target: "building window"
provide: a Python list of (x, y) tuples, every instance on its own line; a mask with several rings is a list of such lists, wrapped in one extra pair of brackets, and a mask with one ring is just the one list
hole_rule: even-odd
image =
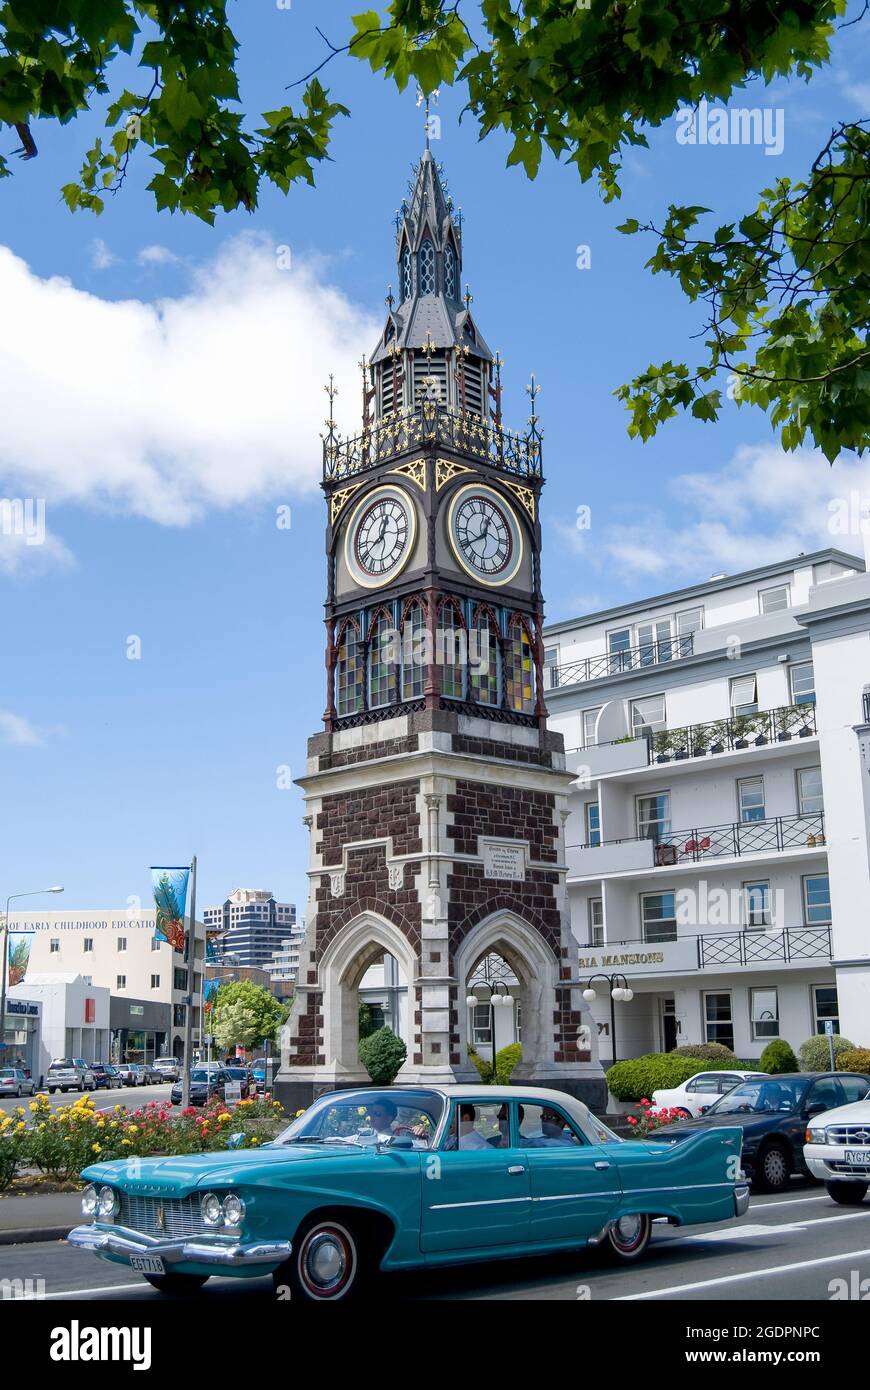
[(558, 686), (559, 647), (545, 647), (543, 665), (544, 685), (545, 689), (553, 689)]
[(433, 243), (428, 239), (423, 242), (419, 252), (419, 295), (429, 295), (435, 293), (435, 253)]
[(665, 619), (637, 625), (638, 663), (641, 667), (671, 660), (673, 655), (673, 644), (671, 638), (671, 626), (669, 620)]
[(667, 840), (671, 834), (671, 802), (670, 791), (637, 797), (637, 828), (638, 838), (651, 839), (658, 843)]
[(127, 948), (127, 938), (123, 936), (119, 936), (117, 939), (117, 952), (126, 952)]
[(582, 724), (583, 744), (584, 748), (592, 747), (597, 745), (597, 721), (602, 707), (596, 707), (582, 711)]
[(756, 881), (743, 884), (745, 926), (750, 929), (765, 928), (771, 926), (770, 894), (770, 886), (769, 881)]
[(450, 601), (444, 601), (439, 611), (439, 628), (438, 637), (441, 649), (438, 655), (442, 665), (441, 684), (442, 694), (448, 698), (463, 699), (465, 695), (464, 682), (464, 672), (470, 655), (463, 621), (455, 604)]
[(600, 810), (598, 801), (585, 802), (586, 845), (591, 846), (597, 846), (601, 845)]
[(402, 251), (401, 264), (402, 299), (406, 300), (410, 298), (412, 293), (412, 260), (410, 251), (407, 247)]
[(123, 973), (116, 976), (116, 986), (117, 990), (126, 990), (127, 978)]
[(676, 632), (678, 639), (684, 638), (689, 640), (679, 643), (678, 648), (679, 653), (682, 654), (689, 649), (691, 637), (703, 628), (703, 620), (704, 610), (702, 606), (677, 613), (675, 617)]
[(175, 989), (184, 992), (187, 987), (187, 973), (186, 969), (179, 967), (175, 967), (173, 976)]
[(625, 628), (608, 633), (607, 638), (610, 671), (611, 675), (631, 668), (631, 628)]
[(522, 713), (532, 713), (534, 706), (534, 670), (531, 639), (525, 622), (517, 615), (510, 620), (506, 657), (506, 702), (509, 709)]
[(755, 674), (731, 678), (730, 684), (730, 704), (733, 717), (757, 712), (757, 679)]
[(643, 938), (646, 943), (673, 941), (677, 940), (677, 929), (674, 891), (655, 894), (642, 894), (641, 899), (641, 914)]
[(835, 986), (815, 986), (813, 990), (813, 1012), (815, 1023), (814, 1033), (823, 1034), (826, 1021), (832, 1021), (834, 1026), (834, 1032), (839, 1035), (840, 1027), (837, 991)]
[(472, 1019), (472, 1040), (474, 1044), (491, 1044), (492, 1040), (491, 1025), (491, 1008), (489, 1004), (477, 1004), (471, 1009)]
[(151, 941), (151, 951), (159, 951), (161, 946), (163, 943), (159, 940), (156, 937), (152, 936)]
[(446, 297), (452, 300), (456, 300), (456, 258), (452, 247), (448, 245), (444, 255), (444, 290)]
[(425, 618), (422, 606), (418, 601), (413, 601), (406, 610), (401, 626), (402, 676), (402, 699), (411, 701), (422, 697), (425, 677), (425, 643), (423, 639), (425, 634)]
[(737, 783), (739, 815), (739, 821), (744, 824), (765, 820), (765, 809), (763, 777), (741, 779)]
[(664, 729), (666, 720), (665, 713), (665, 694), (660, 694), (630, 701), (631, 723), (631, 731), (634, 737), (642, 737)]
[(767, 614), (785, 610), (789, 607), (789, 587), (787, 583), (759, 591), (759, 609), (761, 614)]
[(754, 1041), (766, 1041), (779, 1036), (778, 1002), (778, 993), (776, 988), (754, 988), (750, 990), (751, 1002), (751, 1036)]
[(339, 717), (345, 717), (361, 712), (364, 704), (363, 695), (364, 677), (359, 629), (354, 619), (346, 621), (340, 632), (337, 647), (337, 680), (336, 689), (337, 711)]
[(589, 903), (589, 944), (594, 947), (598, 947), (604, 944), (603, 898), (590, 898)]
[(392, 703), (396, 693), (396, 672), (393, 656), (395, 634), (390, 617), (385, 610), (381, 610), (374, 619), (369, 634), (368, 683), (368, 704), (370, 709), (383, 707)]
[(186, 1005), (182, 1004), (173, 1004), (173, 1026), (178, 1027), (182, 1027), (185, 1025)]
[(477, 643), (476, 662), (471, 668), (470, 679), (472, 698), (482, 704), (497, 706), (499, 702), (499, 647), (496, 625), (487, 609), (479, 607), (475, 610), (474, 629)]
[(821, 771), (820, 766), (797, 770), (797, 789), (798, 811), (801, 816), (819, 815), (824, 811)]
[(51, 938), (49, 948), (51, 954), (55, 954), (60, 952), (60, 942), (58, 938)]
[(816, 699), (813, 662), (809, 661), (792, 665), (789, 669), (789, 675), (792, 704), (796, 705), (814, 703)]
[(829, 876), (825, 874), (804, 876), (803, 881), (804, 917), (807, 925), (828, 925), (832, 922)]
[(151, 974), (151, 989), (160, 989), (160, 974)]
[(93, 953), (93, 938), (83, 938), (83, 951), (86, 953)]
[(704, 1013), (705, 1041), (721, 1043), (733, 1052), (734, 1044), (734, 1034), (731, 1007), (731, 995), (727, 992), (704, 993)]

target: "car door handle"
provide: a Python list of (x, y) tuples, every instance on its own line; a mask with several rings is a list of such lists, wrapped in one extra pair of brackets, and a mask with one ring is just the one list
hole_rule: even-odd
[(609, 1162), (601, 1160), (594, 1163), (594, 1168), (601, 1171), (606, 1170), (611, 1166)]
[(513, 1165), (508, 1167), (507, 1174), (512, 1176), (521, 1175), (526, 1171), (524, 1165)]

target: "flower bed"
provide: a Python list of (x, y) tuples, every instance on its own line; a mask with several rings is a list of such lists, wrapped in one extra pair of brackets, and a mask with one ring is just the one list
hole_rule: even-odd
[(685, 1119), (684, 1113), (677, 1109), (668, 1107), (654, 1108), (650, 1100), (643, 1097), (636, 1105), (637, 1115), (627, 1115), (627, 1122), (631, 1129), (630, 1138), (635, 1139), (645, 1139), (652, 1133), (671, 1124)]
[(94, 1161), (133, 1157), (185, 1154), (226, 1149), (229, 1134), (242, 1135), (238, 1148), (252, 1148), (270, 1140), (287, 1125), (280, 1103), (267, 1098), (243, 1101), (231, 1109), (217, 1099), (205, 1106), (176, 1112), (165, 1102), (152, 1102), (131, 1112), (121, 1104), (99, 1111), (90, 1095), (52, 1111), (47, 1095), (39, 1093), (26, 1108), (19, 1105), (11, 1115), (0, 1115), (0, 1190), (7, 1188), (20, 1171), (31, 1168), (55, 1184), (77, 1180), (82, 1169)]

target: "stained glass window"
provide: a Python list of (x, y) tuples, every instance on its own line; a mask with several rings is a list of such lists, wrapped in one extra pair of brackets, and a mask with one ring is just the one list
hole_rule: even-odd
[(475, 614), (469, 645), (470, 686), (473, 698), (480, 703), (490, 705), (499, 705), (499, 646), (496, 626), (491, 614), (486, 608), (478, 607)]
[(517, 712), (532, 713), (534, 706), (534, 670), (532, 645), (526, 625), (519, 617), (513, 617), (509, 625), (506, 664), (507, 703), (509, 708)]
[(393, 702), (396, 690), (396, 671), (395, 658), (396, 634), (389, 614), (382, 610), (375, 616), (369, 635), (368, 680), (368, 708), (383, 707)]
[(411, 297), (412, 289), (412, 266), (410, 250), (406, 247), (402, 252), (401, 263), (401, 277), (402, 299), (406, 300)]
[(456, 299), (456, 262), (455, 254), (452, 247), (448, 246), (445, 251), (444, 264), (444, 290), (447, 297), (454, 300)]
[(442, 603), (439, 613), (436, 650), (441, 670), (441, 692), (446, 698), (464, 699), (464, 669), (468, 662), (467, 641), (463, 622), (455, 604), (449, 601)]
[(339, 635), (337, 650), (336, 681), (336, 703), (338, 717), (344, 717), (361, 712), (363, 708), (363, 683), (364, 675), (358, 625), (351, 619), (346, 622)]
[(433, 294), (435, 290), (435, 253), (433, 243), (427, 239), (421, 246), (419, 254), (419, 291), (421, 295)]
[(415, 601), (406, 610), (402, 623), (402, 700), (413, 700), (421, 697), (424, 689), (425, 667), (425, 620), (422, 605)]

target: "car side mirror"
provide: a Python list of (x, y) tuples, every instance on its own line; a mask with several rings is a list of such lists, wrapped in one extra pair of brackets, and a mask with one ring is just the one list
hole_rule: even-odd
[(227, 1149), (238, 1149), (243, 1145), (245, 1137), (244, 1133), (239, 1132), (228, 1135), (227, 1144)]
[(392, 1136), (383, 1147), (395, 1150), (413, 1150), (413, 1139), (408, 1135), (401, 1134)]
[(805, 1111), (806, 1118), (810, 1118), (822, 1113), (832, 1107), (823, 1102), (814, 1102), (807, 1107)]

